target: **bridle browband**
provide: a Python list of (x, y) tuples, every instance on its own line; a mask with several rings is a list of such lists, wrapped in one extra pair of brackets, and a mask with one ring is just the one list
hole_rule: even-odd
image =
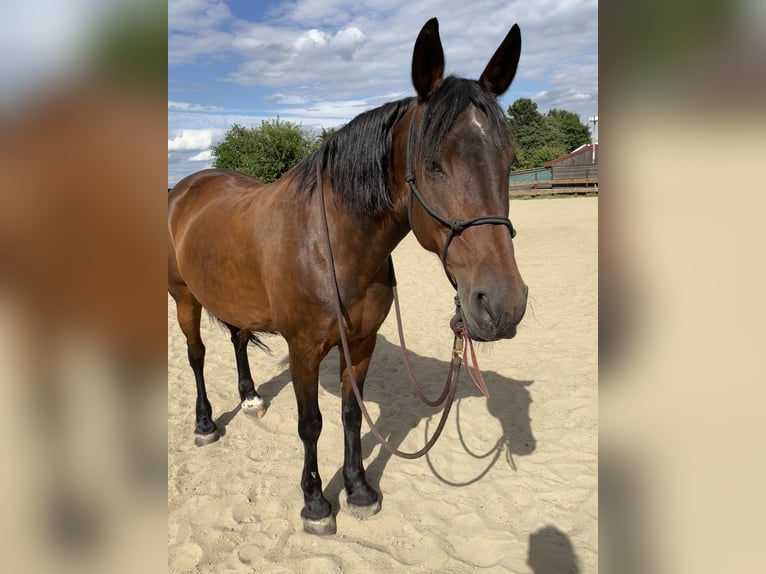
[(414, 129), (415, 109), (413, 111), (408, 130), (406, 158), (406, 171), (405, 180), (409, 187), (408, 214), (410, 226), (413, 231), (412, 214), (413, 196), (417, 198), (420, 204), (431, 217), (449, 229), (445, 242), (442, 248), (440, 256), (444, 271), (452, 286), (457, 290), (457, 283), (447, 269), (446, 260), (448, 249), (454, 237), (458, 236), (468, 227), (486, 224), (503, 225), (507, 227), (513, 239), (516, 235), (516, 231), (508, 217), (500, 216), (482, 216), (466, 220), (456, 220), (450, 221), (441, 216), (432, 208), (426, 202), (419, 192), (415, 184), (415, 177), (412, 167), (412, 145)]

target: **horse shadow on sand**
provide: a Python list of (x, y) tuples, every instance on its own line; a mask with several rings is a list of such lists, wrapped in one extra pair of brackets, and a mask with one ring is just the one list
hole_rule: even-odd
[[(514, 456), (527, 456), (535, 450), (536, 442), (532, 432), (529, 410), (531, 398), (528, 388), (534, 381), (520, 381), (508, 378), (491, 371), (482, 371), (489, 394), (486, 404), (488, 413), (499, 421), (502, 429), (497, 438), (486, 443), (479, 453), (475, 453), (464, 441), (465, 414), (461, 421), (461, 402), (468, 397), (484, 397), (468, 378), (463, 364), (453, 407), (445, 431), (456, 424), (462, 448), (473, 458), (488, 460), (482, 472), (468, 481), (457, 482), (439, 472), (428, 454), (422, 457), (437, 480), (452, 486), (467, 486), (480, 480), (499, 462), (515, 470)], [(364, 392), (365, 403), (378, 405), (379, 414), (374, 421), (382, 435), (395, 448), (400, 449), (407, 436), (425, 420), (425, 435), (420, 437), (415, 448), (419, 448), (433, 435), (441, 415), (441, 409), (425, 406), (416, 395), (404, 366), (400, 347), (378, 335), (376, 347), (366, 380)], [(447, 379), (451, 362), (422, 356), (408, 350), (408, 356), (414, 373), (426, 396), (434, 398), (440, 394)], [(393, 455), (381, 447), (376, 457), (365, 465), (368, 483), (384, 497), (379, 485), (385, 469)], [(320, 372), (320, 384), (333, 395), (340, 396), (340, 387), (336, 361), (325, 361)], [(326, 483), (325, 495), (337, 511), (344, 486), (341, 466)], [(363, 421), (362, 450), (365, 461), (379, 444)], [(468, 436), (466, 440), (475, 446), (476, 440)], [(450, 347), (448, 343), (444, 352), (447, 357)]]
[[(482, 371), (489, 394), (486, 404), (488, 414), (498, 420), (502, 429), (497, 438), (486, 442), (479, 454), (466, 445), (461, 427), (465, 427), (465, 415), (461, 418), (461, 404), (464, 398), (483, 396), (468, 378), (463, 364), (454, 404), (446, 429), (456, 424), (462, 448), (473, 458), (487, 460), (483, 470), (469, 481), (457, 482), (439, 472), (427, 454), (424, 461), (437, 479), (452, 486), (467, 486), (480, 480), (499, 463), (509, 470), (516, 470), (514, 456), (527, 456), (536, 449), (536, 441), (532, 431), (529, 410), (531, 399), (529, 388), (533, 381), (514, 380), (491, 371)], [(365, 383), (365, 403), (377, 405), (379, 413), (375, 421), (377, 428), (393, 447), (400, 448), (406, 437), (426, 419), (425, 432), (430, 438), (436, 428), (442, 408), (435, 409), (422, 404), (413, 390), (403, 363), (400, 348), (378, 335), (377, 345)], [(425, 357), (409, 351), (408, 356), (416, 377), (427, 396), (437, 397), (445, 384), (450, 365), (449, 361)], [(340, 382), (337, 350), (333, 350), (323, 362), (320, 369), (320, 383), (325, 390), (340, 399)], [(380, 448), (377, 456), (366, 464), (367, 479), (371, 486), (380, 492), (380, 480), (392, 456), (387, 450)], [(289, 370), (283, 372), (257, 387), (259, 393), (268, 403), (288, 386), (291, 380)], [(324, 493), (336, 513), (340, 508), (340, 496), (344, 489), (341, 463), (335, 473), (325, 482)], [(366, 461), (379, 443), (363, 422), (362, 431), (362, 446), (363, 456)], [(230, 411), (222, 413), (216, 422), (223, 433), (240, 409), (239, 405)], [(323, 417), (341, 416), (324, 409)], [(476, 441), (469, 437), (467, 441), (475, 445)], [(447, 344), (445, 354), (451, 349)], [(342, 455), (342, 442), (339, 451)]]

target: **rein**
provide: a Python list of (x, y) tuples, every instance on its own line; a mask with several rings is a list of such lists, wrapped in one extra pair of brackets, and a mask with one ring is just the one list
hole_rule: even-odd
[[(341, 341), (342, 348), (353, 392), (362, 413), (372, 433), (380, 443), (384, 449), (393, 455), (407, 459), (414, 459), (425, 455), (434, 445), (442, 432), (453, 403), (456, 391), (463, 351), (462, 340), (456, 335), (453, 347), (451, 364), (445, 389), (437, 404), (446, 401), (442, 414), (434, 434), (421, 449), (413, 453), (401, 451), (390, 444), (381, 434), (374, 423), (364, 403), (354, 372), (354, 366), (351, 359), (340, 298), (340, 291), (333, 257), (329, 231), (329, 227), (324, 199), (321, 166), (317, 167), (317, 179), (322, 219), (325, 230), (324, 239), (333, 283), (332, 287), (333, 298)], [(397, 318), (401, 319), (398, 312), (398, 296), (397, 299)]]
[[(322, 220), (324, 227), (324, 241), (331, 273), (333, 298), (344, 357), (353, 392), (362, 413), (371, 431), (383, 448), (393, 455), (407, 459), (414, 459), (425, 455), (435, 444), (442, 432), (454, 400), (464, 353), (467, 348), (473, 368), (466, 364), (469, 378), (485, 397), (490, 396), (481, 374), (470, 337), (463, 323), (459, 296), (455, 295), (456, 311), (450, 323), (454, 336), (450, 367), (446, 383), (441, 395), (435, 400), (428, 399), (416, 379), (408, 358), (402, 325), (400, 307), (392, 258), (389, 256), (396, 317), (402, 355), (411, 382), (420, 399), (426, 404), (433, 407), (444, 405), (441, 417), (433, 435), (420, 450), (411, 453), (399, 450), (390, 444), (378, 430), (366, 408), (355, 376), (348, 343), (337, 275), (335, 268), (323, 190), (323, 176), (321, 166), (318, 162), (317, 169), (317, 181)], [(441, 252), (441, 260), (446, 276), (457, 291), (457, 283), (447, 269), (446, 262), (447, 251), (452, 240), (468, 227), (486, 224), (503, 225), (508, 228), (512, 239), (517, 234), (509, 218), (501, 216), (482, 216), (471, 219), (450, 221), (442, 217), (427, 204), (417, 189), (412, 168), (412, 145), (415, 115), (413, 111), (408, 130), (406, 166), (407, 171), (405, 178), (409, 188), (408, 217), (412, 229), (412, 208), (414, 195), (430, 216), (450, 230)]]

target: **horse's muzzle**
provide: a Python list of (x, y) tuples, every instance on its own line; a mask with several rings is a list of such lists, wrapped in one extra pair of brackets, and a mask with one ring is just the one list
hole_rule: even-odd
[(518, 325), (525, 314), (528, 294), (528, 287), (524, 284), (516, 297), (506, 296), (483, 289), (475, 289), (471, 291), (466, 304), (463, 305), (463, 316), (466, 327), (471, 338), (477, 341), (493, 341), (501, 339), (512, 339), (516, 334)]

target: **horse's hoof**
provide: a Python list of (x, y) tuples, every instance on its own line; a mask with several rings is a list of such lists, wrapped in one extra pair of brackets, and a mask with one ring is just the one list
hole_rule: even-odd
[(267, 407), (265, 401), (259, 397), (255, 397), (250, 399), (244, 399), (241, 405), (243, 412), (248, 415), (252, 415), (254, 414), (261, 418), (266, 414)]
[(335, 516), (332, 514), (322, 519), (316, 519), (302, 518), (303, 522), (304, 531), (310, 534), (319, 535), (331, 535), (336, 533), (337, 529)]
[(366, 506), (359, 506), (352, 504), (347, 501), (347, 505), (350, 512), (354, 517), (360, 520), (366, 520), (380, 512), (381, 508), (381, 502), (379, 497), (374, 503)]
[(195, 438), (194, 442), (197, 447), (201, 447), (215, 442), (221, 437), (217, 429), (212, 432), (207, 434), (195, 434)]

